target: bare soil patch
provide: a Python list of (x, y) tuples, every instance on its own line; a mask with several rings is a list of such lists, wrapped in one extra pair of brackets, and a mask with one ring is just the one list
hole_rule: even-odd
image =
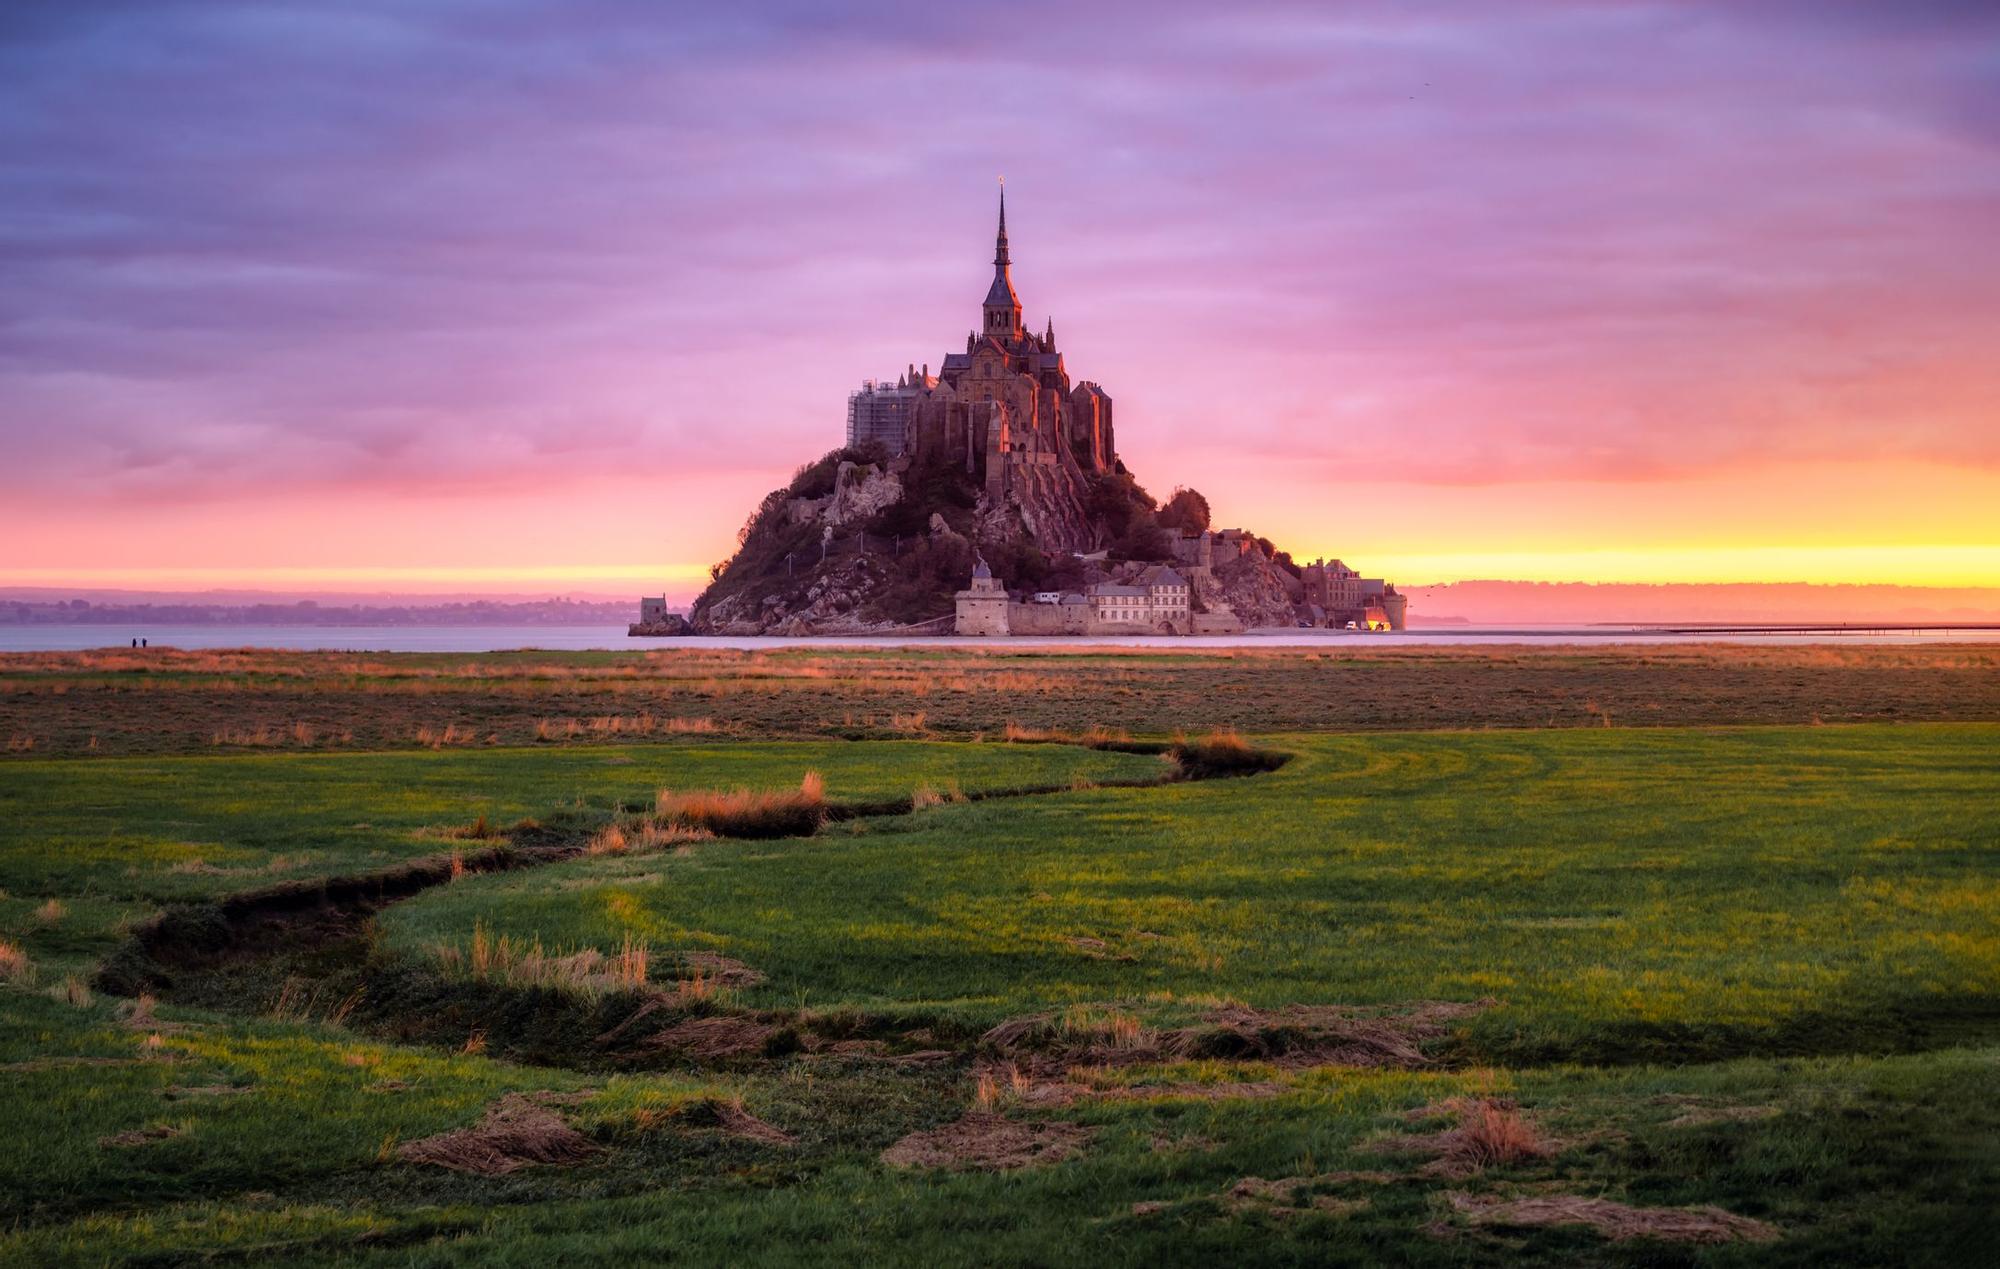
[(1553, 1195), (1513, 1199), (1453, 1192), (1445, 1196), (1453, 1211), (1475, 1226), (1532, 1227), (1582, 1225), (1613, 1241), (1646, 1238), (1676, 1242), (1715, 1244), (1735, 1241), (1766, 1242), (1778, 1240), (1780, 1232), (1771, 1225), (1710, 1206), (1675, 1208), (1640, 1208), (1604, 1199), (1569, 1195)]
[(1198, 1025), (1153, 1032), (1137, 1025), (1076, 1026), (1062, 1015), (1043, 1013), (1005, 1020), (981, 1036), (978, 1047), (991, 1053), (1014, 1057), (1040, 1070), (1049, 1063), (1125, 1066), (1191, 1059), (1247, 1060), (1293, 1069), (1327, 1066), (1418, 1068), (1435, 1063), (1427, 1048), (1450, 1036), (1457, 1022), (1495, 1006), (1491, 999), (1472, 1002), (1416, 1001), (1385, 1006), (1295, 1005), (1266, 1010), (1232, 1003), (1209, 1011)]
[(1125, 1085), (1101, 1085), (1065, 1080), (1048, 1082), (1025, 1079), (1011, 1089), (1022, 1104), (1037, 1107), (1062, 1107), (1086, 1100), (1109, 1101), (1131, 1101), (1157, 1099), (1214, 1101), (1273, 1098), (1291, 1091), (1287, 1085), (1269, 1081), (1251, 1081), (1216, 1083), (1199, 1083), (1187, 1081)]
[(1667, 1122), (1665, 1126), (1672, 1128), (1686, 1128), (1733, 1122), (1749, 1122), (1776, 1117), (1782, 1113), (1782, 1107), (1760, 1104), (1715, 1104), (1708, 1098), (1683, 1095), (1665, 1095), (1651, 1099), (1657, 1103), (1683, 1107), (1682, 1113)]
[(571, 1127), (546, 1101), (550, 1097), (509, 1093), (487, 1108), (482, 1124), (402, 1144), (396, 1155), (406, 1163), (431, 1165), (462, 1172), (490, 1176), (503, 1175), (532, 1165), (574, 1165), (586, 1162), (602, 1149)]
[[(1368, 1198), (1346, 1198), (1309, 1192), (1329, 1181), (1330, 1176), (1300, 1176), (1272, 1179), (1241, 1177), (1218, 1196), (1223, 1210), (1231, 1215), (1254, 1214), (1281, 1220), (1312, 1214), (1335, 1216), (1348, 1215), (1367, 1208), (1371, 1202)], [(1151, 1200), (1132, 1203), (1131, 1214), (1137, 1216), (1154, 1215), (1182, 1205), (1173, 1201)], [(1206, 1206), (1211, 1200), (1205, 1198), (1196, 1201)]]
[(1156, 1133), (1149, 1140), (1149, 1147), (1157, 1153), (1198, 1153), (1210, 1151), (1222, 1144), (1215, 1139), (1198, 1135), (1173, 1136), (1165, 1133)]
[(1203, 1026), (1166, 1034), (1165, 1043), (1170, 1050), (1185, 1056), (1252, 1059), (1289, 1067), (1332, 1065), (1364, 1067), (1418, 1067), (1433, 1062), (1424, 1046), (1448, 1037), (1456, 1023), (1493, 1007), (1498, 1002), (1489, 999), (1471, 1002), (1415, 1001), (1386, 1006), (1297, 1005), (1261, 1010), (1238, 1004), (1211, 1010)]
[(698, 979), (713, 987), (735, 990), (756, 986), (767, 980), (765, 974), (742, 961), (716, 953), (701, 951), (686, 951), (666, 954), (664, 958), (678, 967), (680, 977), (684, 979)]
[(1369, 1199), (1344, 1199), (1327, 1195), (1305, 1194), (1319, 1178), (1303, 1176), (1269, 1180), (1247, 1176), (1234, 1183), (1225, 1195), (1225, 1205), (1233, 1212), (1257, 1211), (1275, 1217), (1284, 1218), (1314, 1212), (1333, 1215), (1344, 1215), (1369, 1207)]
[(717, 1122), (722, 1129), (732, 1136), (774, 1146), (790, 1146), (796, 1144), (796, 1138), (791, 1134), (759, 1118), (739, 1105), (724, 1102), (717, 1107)]
[(654, 1033), (645, 1040), (645, 1046), (650, 1049), (675, 1051), (697, 1059), (716, 1059), (763, 1055), (768, 1042), (781, 1029), (776, 1025), (741, 1015), (713, 1015), (689, 1018)]
[(184, 1135), (184, 1130), (178, 1126), (161, 1124), (119, 1133), (99, 1138), (99, 1148), (134, 1148)]
[(956, 1170), (1007, 1170), (1058, 1163), (1077, 1155), (1092, 1131), (1080, 1125), (1053, 1121), (1027, 1122), (1010, 1120), (991, 1112), (973, 1111), (956, 1121), (936, 1129), (909, 1134), (882, 1151), (882, 1162), (902, 1168), (942, 1168)]

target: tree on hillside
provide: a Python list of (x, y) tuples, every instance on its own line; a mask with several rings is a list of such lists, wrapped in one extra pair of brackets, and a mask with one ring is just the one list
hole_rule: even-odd
[(1168, 501), (1158, 512), (1157, 519), (1161, 527), (1168, 530), (1178, 530), (1191, 535), (1198, 535), (1211, 527), (1211, 509), (1205, 497), (1192, 488), (1176, 487)]

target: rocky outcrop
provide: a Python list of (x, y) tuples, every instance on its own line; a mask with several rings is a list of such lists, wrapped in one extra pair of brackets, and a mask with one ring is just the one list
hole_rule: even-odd
[(811, 634), (864, 634), (894, 629), (896, 624), (868, 620), (862, 613), (871, 595), (882, 583), (882, 569), (867, 556), (832, 561), (816, 570), (796, 589), (781, 586), (768, 590), (742, 590), (723, 597), (697, 612), (697, 626), (706, 633), (739, 635), (760, 634), (804, 635)]
[(826, 523), (837, 528), (866, 522), (899, 500), (903, 493), (902, 484), (892, 472), (872, 464), (863, 465), (844, 460), (837, 468), (834, 492), (829, 497), (822, 513)]
[(1218, 562), (1205, 586), (1197, 582), (1196, 595), (1210, 611), (1230, 610), (1249, 628), (1295, 626), (1297, 619), (1297, 605), (1303, 597), (1303, 588), (1300, 582), (1259, 550), (1251, 550), (1239, 558)]
[(954, 545), (970, 550), (972, 545), (967, 538), (953, 529), (941, 514), (934, 512), (929, 516), (928, 529), (932, 541), (948, 547)]
[(1000, 510), (1013, 512), (1022, 531), (1046, 553), (1087, 553), (1099, 546), (1097, 530), (1090, 522), (1084, 478), (1074, 463), (1020, 466), (1010, 469), (1006, 494)]
[[(742, 535), (738, 553), (721, 567), (690, 615), (694, 633), (799, 635), (887, 633), (947, 620), (976, 558), (984, 558), (1007, 571), (1002, 580), (1013, 587), (1079, 589), (1099, 581), (1134, 582), (1151, 566), (1144, 559), (1102, 564), (1104, 549), (1149, 555), (1161, 539), (1153, 524), (1150, 500), (1126, 474), (1088, 478), (1072, 460), (1009, 464), (1004, 481), (979, 485), (953, 465), (914, 465), (910, 458), (884, 459), (879, 452), (843, 450), (800, 468), (790, 485), (769, 495)], [(1194, 578), (1197, 611), (1234, 614), (1245, 626), (1291, 626), (1303, 587), (1259, 545), (1217, 563), (1211, 572), (1183, 566)]]
[(628, 635), (636, 637), (676, 637), (694, 633), (694, 629), (688, 619), (678, 614), (667, 613), (653, 621), (634, 623), (628, 627)]

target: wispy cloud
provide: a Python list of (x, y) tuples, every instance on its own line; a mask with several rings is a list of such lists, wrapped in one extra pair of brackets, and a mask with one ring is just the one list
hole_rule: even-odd
[[(1017, 276), (1032, 311), (1053, 311), (1074, 370), (1108, 384), (1131, 462), (1155, 484), (1191, 480), (1216, 448), (1271, 458), (1261, 484), (1223, 492), (1301, 522), (1337, 479), (1395, 480), (1437, 491), (1557, 480), (1654, 483), (1868, 458), (2000, 472), (2000, 257), (1985, 244), (2000, 213), (2000, 19), (1991, 4), (1752, 3), (954, 6), (777, 4), (700, 8), (605, 1), (326, 5), (219, 1), (8, 6), (0, 25), (0, 493), (46, 517), (56, 508), (213, 505), (289, 489), (362, 500), (589, 488), (606, 470), (657, 470), (664, 491), (717, 474), (752, 488), (832, 443), (849, 383), (943, 355), (962, 335), (978, 299), (992, 175), (1015, 187)], [(672, 559), (718, 555), (734, 526), (675, 524)]]

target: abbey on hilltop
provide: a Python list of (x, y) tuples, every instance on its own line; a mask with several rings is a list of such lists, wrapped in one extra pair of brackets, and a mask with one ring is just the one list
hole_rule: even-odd
[[(1117, 469), (1111, 398), (1095, 381), (1071, 381), (1050, 317), (1039, 335), (1025, 326), (1023, 305), (1013, 285), (1003, 185), (1000, 196), (992, 280), (982, 303), (980, 328), (967, 333), (964, 351), (945, 354), (936, 373), (912, 363), (894, 386), (870, 381), (848, 399), (848, 445), (880, 444), (892, 454), (953, 463), (976, 478), (991, 504), (1014, 503), (1032, 511), (1037, 501), (1062, 501), (1079, 488), (1083, 477)], [(1071, 541), (1064, 546), (1086, 549), (1093, 544)], [(1043, 526), (1064, 537), (1060, 525)]]
[(740, 531), (735, 554), (711, 568), (711, 582), (684, 619), (667, 612), (663, 598), (646, 600), (633, 634), (961, 633), (966, 635), (1216, 633), (1275, 626), (1401, 627), (1404, 602), (1392, 587), (1332, 563), (1301, 566), (1267, 540), (1241, 529), (1211, 528), (1208, 501), (1193, 489), (1178, 488), (1162, 503), (1142, 488), (1117, 455), (1111, 396), (1095, 382), (1071, 379), (1051, 317), (1034, 333), (1014, 285), (1003, 187), (992, 266), (976, 329), (936, 366), (911, 364), (895, 383), (868, 381), (847, 400), (845, 445), (797, 469), (789, 483), (767, 495)]

